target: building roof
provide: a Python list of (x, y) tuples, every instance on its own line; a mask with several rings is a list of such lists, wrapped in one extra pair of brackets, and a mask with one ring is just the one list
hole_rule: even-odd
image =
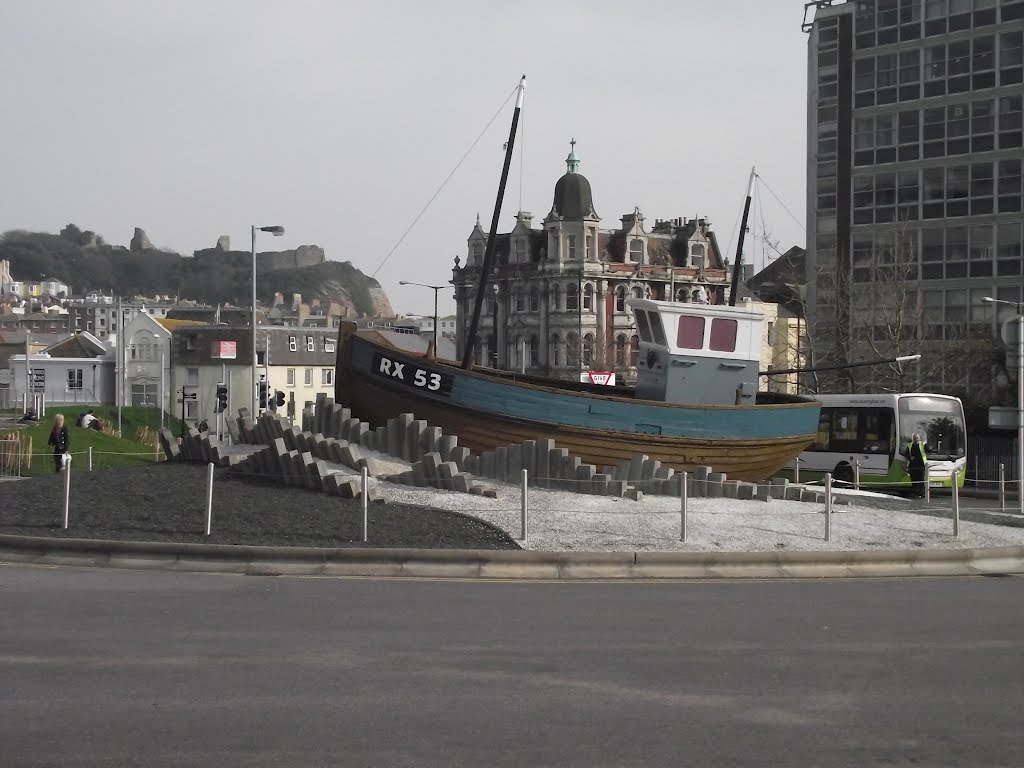
[(190, 320), (171, 318), (161, 318), (156, 321), (166, 329), (173, 333), (175, 329), (184, 326), (203, 326), (207, 324), (202, 321), (196, 320)]
[(47, 348), (43, 351), (52, 358), (93, 358), (102, 357), (108, 352), (101, 342), (86, 332), (79, 332)]

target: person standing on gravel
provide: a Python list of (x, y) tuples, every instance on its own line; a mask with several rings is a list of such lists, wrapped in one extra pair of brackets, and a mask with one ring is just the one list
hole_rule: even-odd
[(920, 441), (920, 433), (913, 433), (911, 442), (908, 446), (908, 471), (912, 484), (913, 494), (920, 497), (924, 497), (925, 471), (927, 460), (924, 444)]
[(59, 413), (55, 417), (53, 426), (47, 444), (53, 446), (55, 465), (55, 471), (60, 472), (64, 468), (65, 456), (70, 450), (69, 432), (64, 423), (64, 415)]

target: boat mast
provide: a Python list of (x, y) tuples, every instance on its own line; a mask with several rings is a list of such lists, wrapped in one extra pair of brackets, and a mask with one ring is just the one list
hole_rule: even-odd
[(732, 282), (729, 302), (729, 306), (735, 306), (738, 292), (738, 287), (742, 269), (742, 260), (744, 241), (747, 228), (748, 219), (751, 202), (753, 185), (756, 174), (756, 169), (752, 167), (748, 184), (748, 188), (740, 227), (738, 243), (734, 266)]
[[(477, 290), (475, 298), (473, 314), (466, 338), (467, 342), (461, 366), (468, 370), (476, 345), (476, 339), (486, 284), (492, 267), (496, 241), (496, 232), (512, 156), (519, 117), (523, 103), (525, 87), (525, 74), (520, 81), (508, 140), (506, 144), (506, 152), (490, 229), (487, 241)], [(497, 338), (497, 328), (495, 328), (495, 338)]]

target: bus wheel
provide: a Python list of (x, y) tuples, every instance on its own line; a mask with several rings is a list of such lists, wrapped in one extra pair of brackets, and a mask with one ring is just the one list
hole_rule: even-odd
[(834, 479), (843, 483), (853, 484), (854, 480), (854, 474), (852, 466), (847, 462), (841, 462), (833, 469), (833, 477)]

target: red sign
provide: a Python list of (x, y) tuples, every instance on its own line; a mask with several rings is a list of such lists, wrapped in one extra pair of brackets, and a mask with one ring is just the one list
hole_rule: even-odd
[(611, 386), (615, 386), (616, 382), (615, 372), (605, 372), (585, 371), (580, 373), (581, 383), (588, 383)]
[(215, 341), (211, 343), (211, 357), (214, 359), (236, 359), (237, 353), (237, 341)]

